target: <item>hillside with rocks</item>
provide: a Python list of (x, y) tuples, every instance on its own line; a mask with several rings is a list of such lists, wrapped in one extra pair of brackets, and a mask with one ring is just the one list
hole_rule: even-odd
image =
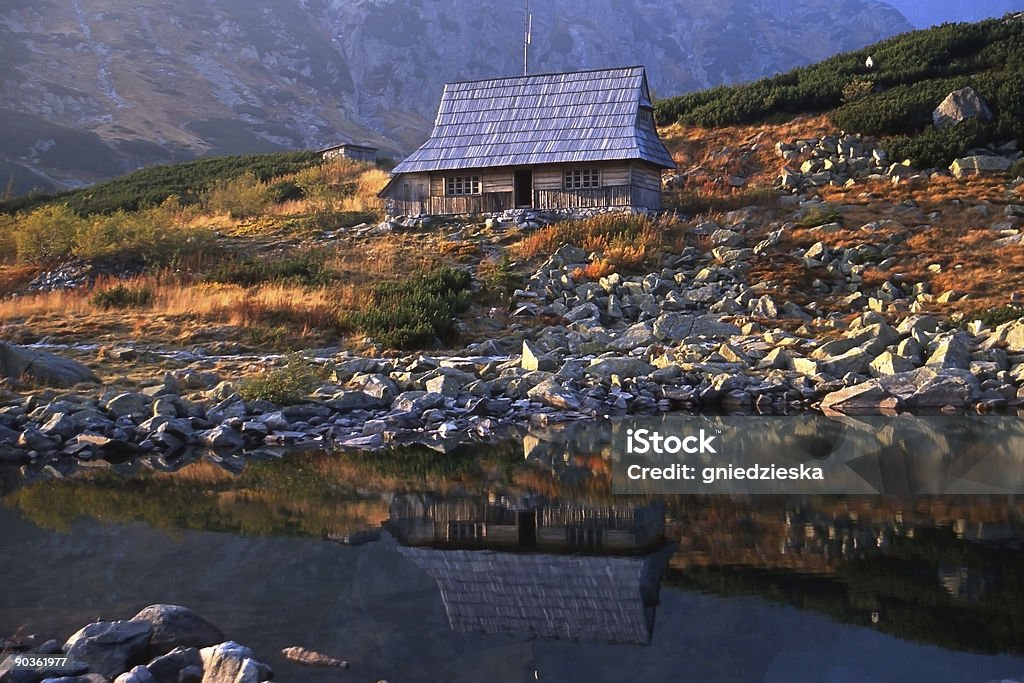
[[(129, 458), (184, 464), (203, 452), (244, 459), (246, 453), (297, 445), (373, 449), (411, 442), (446, 451), (460, 442), (488, 442), (546, 424), (671, 411), (718, 411), (748, 413), (1013, 412), (1024, 406), (1024, 168), (1018, 140), (1001, 138), (1008, 99), (999, 99), (1004, 72), (988, 71), (997, 96), (989, 100), (970, 86), (935, 95), (913, 143), (941, 131), (986, 130), (997, 141), (961, 150), (941, 150), (942, 164), (920, 165), (891, 155), (893, 139), (838, 129), (835, 112), (713, 127), (676, 123), (659, 130), (679, 167), (663, 176), (665, 212), (657, 216), (589, 209), (571, 214), (520, 210), (487, 216), (398, 216), (375, 197), (389, 176), (365, 163), (291, 156), (238, 160), (228, 167), (184, 165), (146, 179), (165, 188), (156, 207), (130, 204), (138, 174), (78, 195), (40, 201), (0, 220), (7, 261), (0, 271), (3, 392), (0, 413), (0, 454), (46, 477)], [(1000, 20), (971, 30), (1005, 37), (1020, 27)], [(744, 97), (748, 86), (705, 92), (704, 98)], [(182, 196), (166, 190), (187, 179), (207, 185)], [(886, 101), (882, 92), (864, 95), (866, 105)], [(951, 35), (939, 29), (920, 40)]]
[[(0, 132), (0, 181), (18, 195), (36, 187), (48, 190), (79, 186), (151, 164), (186, 160), (202, 154), (235, 154), (325, 147), (343, 140), (368, 141), (395, 158), (409, 152), (427, 137), (444, 82), (522, 73), (523, 6), (513, 3), (422, 0), (293, 0), (288, 2), (219, 0), (145, 1), (129, 7), (106, 0), (74, 0), (70, 2), (6, 2), (0, 10), (0, 81), (2, 128)], [(840, 7), (824, 0), (799, 0), (786, 4), (742, 1), (674, 3), (665, 0), (574, 2), (558, 1), (534, 6), (531, 70), (536, 73), (646, 63), (654, 91), (665, 95), (763, 77), (911, 29), (899, 13), (876, 0), (850, 0)]]

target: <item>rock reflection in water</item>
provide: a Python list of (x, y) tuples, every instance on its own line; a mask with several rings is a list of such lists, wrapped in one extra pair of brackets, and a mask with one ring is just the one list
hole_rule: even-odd
[(675, 547), (664, 541), (664, 507), (660, 503), (634, 507), (567, 504), (534, 499), (485, 501), (477, 498), (437, 498), (427, 495), (404, 495), (394, 498), (387, 527), (400, 542), (400, 551), (437, 582), (452, 631), (569, 639), (614, 643), (648, 644), (651, 639), (661, 580)]

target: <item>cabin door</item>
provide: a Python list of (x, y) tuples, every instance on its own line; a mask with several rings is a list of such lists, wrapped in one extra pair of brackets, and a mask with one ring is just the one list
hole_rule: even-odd
[(518, 208), (533, 206), (533, 174), (531, 169), (519, 169), (514, 172), (514, 196), (515, 206)]

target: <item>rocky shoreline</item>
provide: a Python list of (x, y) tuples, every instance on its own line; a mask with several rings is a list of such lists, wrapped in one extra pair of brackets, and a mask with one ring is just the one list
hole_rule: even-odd
[[(217, 627), (185, 607), (166, 604), (157, 604), (146, 607), (129, 620), (96, 621), (85, 626), (69, 637), (63, 646), (53, 639), (43, 641), (38, 636), (18, 637), (3, 642), (2, 651), (9, 655), (0, 667), (0, 683), (157, 683), (258, 683), (275, 678), (270, 666), (258, 660), (250, 648), (227, 639)], [(283, 648), (282, 655), (289, 661), (304, 665), (348, 669), (348, 662), (297, 646)]]
[[(1024, 320), (1013, 320), (997, 326), (926, 313), (961, 296), (954, 291), (932, 293), (925, 285), (893, 276), (874, 286), (864, 279), (866, 269), (894, 270), (901, 245), (911, 234), (880, 220), (860, 227), (863, 243), (848, 247), (829, 243), (839, 226), (826, 222), (809, 229), (821, 239), (808, 248), (784, 246), (793, 222), (776, 224), (768, 233), (750, 208), (695, 226), (692, 244), (664, 258), (660, 270), (637, 276), (586, 276), (598, 256), (565, 244), (541, 265), (515, 293), (511, 307), (476, 322), (493, 337), (446, 355), (415, 354), (397, 358), (361, 357), (335, 350), (310, 359), (323, 367), (326, 379), (295, 406), (242, 398), (242, 380), (195, 367), (177, 370), (133, 392), (91, 388), (97, 379), (88, 368), (54, 354), (3, 344), (0, 367), (8, 377), (33, 377), (46, 385), (78, 387), (25, 396), (8, 392), (0, 405), (0, 460), (33, 465), (59, 476), (66, 466), (148, 457), (160, 468), (182, 454), (199, 451), (227, 454), (276, 447), (381, 449), (396, 444), (421, 443), (442, 451), (462, 441), (492, 441), (523, 425), (673, 411), (733, 411), (772, 414), (793, 412), (998, 411), (1018, 407), (1024, 398)], [(792, 263), (813, 276), (803, 292), (771, 281), (751, 282), (752, 269)], [(1020, 232), (1022, 207), (1008, 205), (998, 235), (1005, 240)], [(797, 217), (823, 210), (820, 201), (794, 198)]]

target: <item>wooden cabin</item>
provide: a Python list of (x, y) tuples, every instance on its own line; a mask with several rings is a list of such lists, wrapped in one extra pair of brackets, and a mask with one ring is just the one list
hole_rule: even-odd
[(387, 201), (389, 213), (402, 215), (491, 213), (516, 208), (551, 210), (614, 207), (661, 210), (661, 169), (676, 167), (655, 128), (651, 98), (643, 66), (451, 83), (445, 86), (431, 137), (415, 152), (395, 167), (390, 181), (379, 195)]
[(369, 145), (350, 143), (344, 143), (320, 150), (321, 157), (324, 161), (341, 157), (361, 161), (373, 163), (377, 160), (378, 149)]

